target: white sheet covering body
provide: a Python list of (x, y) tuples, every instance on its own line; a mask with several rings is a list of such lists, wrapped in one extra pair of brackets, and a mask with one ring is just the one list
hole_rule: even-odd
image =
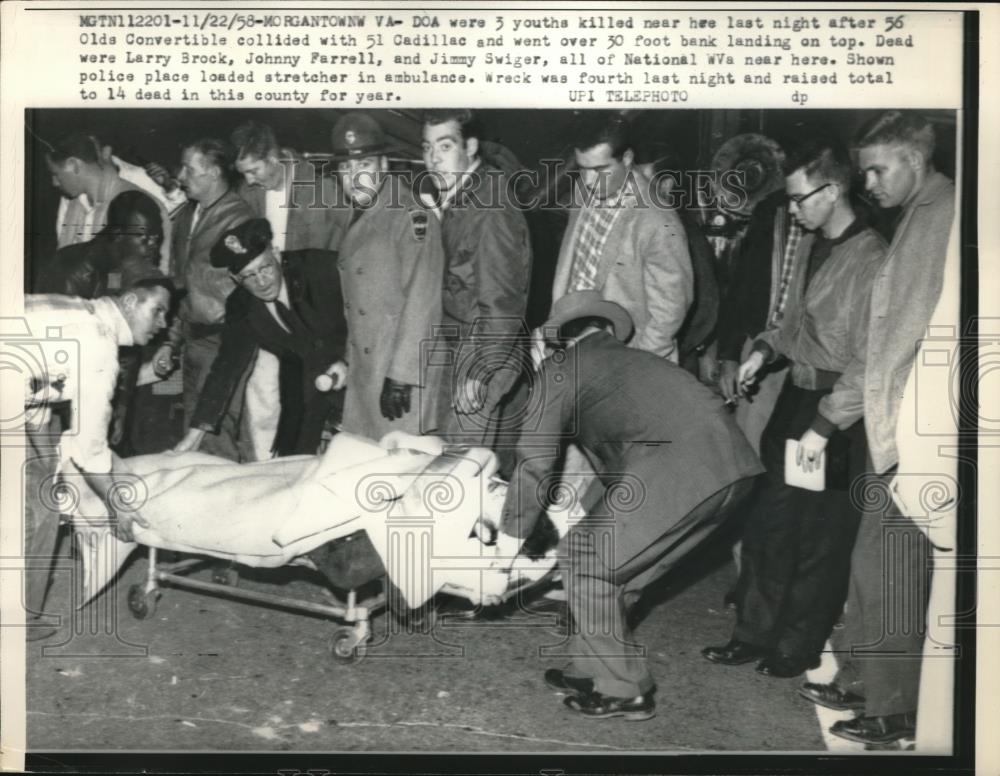
[[(247, 464), (236, 464), (200, 453), (168, 453), (134, 457), (123, 462), (137, 478), (131, 502), (148, 526), (133, 525), (135, 544), (115, 541), (100, 522), (104, 512), (91, 492), (77, 501), (73, 524), (83, 538), (88, 600), (99, 592), (118, 571), (137, 544), (164, 549), (212, 556), (255, 567), (279, 567), (327, 542), (362, 529), (366, 530), (388, 573), (410, 606), (418, 606), (443, 587), (475, 600), (480, 594), (480, 574), (493, 559), (492, 551), (469, 533), (481, 516), (496, 524), (507, 486), (494, 477), (496, 458), (489, 450), (474, 448), (432, 455), (442, 447), (438, 441), (411, 440), (429, 453), (401, 447), (392, 450), (364, 438), (338, 433), (323, 456), (297, 456)], [(408, 440), (396, 437), (390, 444), (406, 445)]]

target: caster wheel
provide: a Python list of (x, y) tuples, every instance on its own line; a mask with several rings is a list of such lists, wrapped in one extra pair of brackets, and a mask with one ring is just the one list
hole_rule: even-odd
[(330, 653), (334, 660), (339, 663), (349, 665), (358, 663), (364, 656), (366, 652), (365, 644), (358, 643), (358, 636), (352, 628), (340, 628), (333, 634), (330, 645)]
[(139, 584), (135, 584), (129, 587), (127, 603), (129, 610), (136, 619), (142, 620), (151, 618), (156, 611), (157, 596), (155, 590), (147, 594), (143, 585)]
[(212, 583), (233, 587), (237, 586), (239, 577), (236, 569), (230, 566), (219, 566), (213, 568), (211, 578)]

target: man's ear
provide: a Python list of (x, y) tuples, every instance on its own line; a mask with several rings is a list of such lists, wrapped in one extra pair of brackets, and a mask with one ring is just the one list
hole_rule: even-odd
[(909, 148), (906, 152), (905, 157), (908, 163), (914, 171), (920, 171), (926, 168), (927, 164), (927, 161), (923, 153), (915, 148)]
[(379, 163), (380, 170), (383, 174), (388, 171), (388, 156), (382, 154), (379, 158)]
[(129, 311), (134, 310), (138, 303), (138, 295), (133, 291), (127, 291), (121, 297), (121, 301), (123, 309)]
[(479, 149), (478, 138), (469, 138), (465, 140), (465, 149), (467, 156), (471, 159), (477, 156)]
[(630, 168), (632, 166), (634, 159), (634, 152), (630, 149), (626, 149), (622, 155), (622, 161), (626, 168)]

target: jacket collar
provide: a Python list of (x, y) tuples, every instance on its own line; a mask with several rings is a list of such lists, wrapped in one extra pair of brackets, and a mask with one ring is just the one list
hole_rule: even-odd
[(937, 200), (947, 189), (953, 185), (949, 179), (941, 173), (936, 170), (928, 176), (923, 185), (911, 204), (910, 209), (925, 205), (930, 204)]

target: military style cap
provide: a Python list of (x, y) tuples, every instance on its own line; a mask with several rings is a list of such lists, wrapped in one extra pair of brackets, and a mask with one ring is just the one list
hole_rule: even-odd
[(235, 275), (265, 251), (273, 238), (272, 230), (268, 221), (262, 218), (251, 219), (224, 233), (210, 251), (211, 265), (218, 268), (226, 268)]
[(377, 121), (364, 112), (350, 112), (341, 117), (336, 123), (332, 131), (333, 161), (341, 161), (352, 158), (360, 158), (384, 153), (390, 150), (383, 131)]

